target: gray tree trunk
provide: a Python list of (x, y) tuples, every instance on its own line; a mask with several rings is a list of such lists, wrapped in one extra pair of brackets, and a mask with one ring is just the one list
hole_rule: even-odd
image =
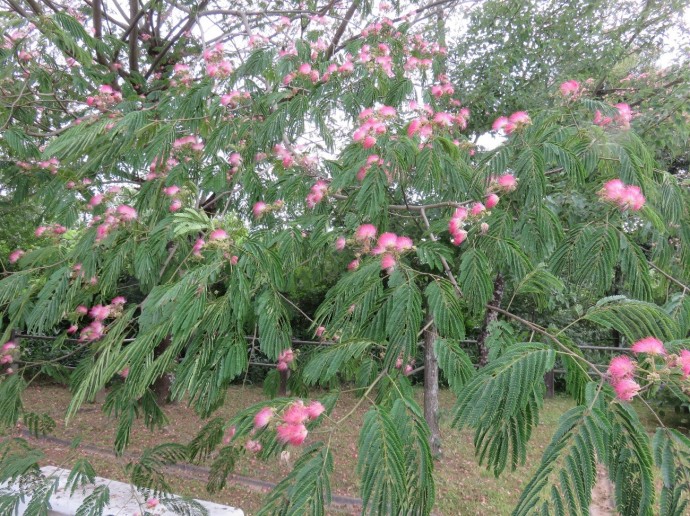
[[(430, 430), (430, 443), (431, 451), (434, 456), (439, 456), (441, 453), (441, 440), (439, 424), (439, 368), (437, 359), (434, 352), (434, 343), (437, 337), (434, 324), (431, 324), (424, 333), (424, 415)], [(427, 324), (433, 320), (429, 315), (427, 318)]]
[[(485, 316), (483, 326), (477, 341), (477, 346), (479, 354), (479, 365), (483, 367), (488, 363), (489, 351), (486, 342), (489, 332), (489, 325), (498, 318), (498, 313), (492, 310), (487, 310)], [(496, 277), (494, 284), (494, 288), (493, 297), (491, 303), (494, 306), (500, 306), (504, 292), (504, 280), (500, 272)]]

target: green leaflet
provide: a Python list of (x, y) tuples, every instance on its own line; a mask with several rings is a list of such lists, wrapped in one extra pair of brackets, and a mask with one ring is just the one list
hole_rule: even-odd
[(538, 413), (543, 400), (543, 375), (554, 366), (555, 354), (552, 349), (537, 343), (521, 343), (510, 348), (498, 358), (479, 371), (462, 389), (452, 413), (452, 425), (459, 428), (470, 427), (475, 429), (474, 446), (481, 463), (486, 462), (497, 476), (509, 462), (513, 469), (525, 460), (526, 448), (533, 427), (538, 421)]
[(597, 455), (603, 448), (610, 426), (600, 408), (589, 408), (585, 406), (577, 406), (561, 416), (557, 430), (543, 455), (539, 468), (523, 491), (519, 502), (512, 514), (518, 516), (539, 513), (543, 514), (570, 515), (588, 514), (591, 500), (591, 493), (597, 478), (596, 467)]
[(647, 336), (655, 336), (663, 340), (672, 340), (679, 335), (678, 326), (663, 309), (654, 304), (628, 299), (623, 296), (615, 296), (602, 299), (585, 314), (584, 319), (598, 324), (604, 327), (615, 329), (627, 337), (631, 342)]
[(323, 442), (316, 442), (307, 447), (296, 462), (290, 474), (285, 478), (268, 494), (266, 502), (258, 514), (262, 515), (275, 514), (295, 516), (306, 514), (316, 516), (326, 514), (325, 510), (331, 499), (331, 491), (330, 476), (333, 471), (333, 458), (329, 448)]

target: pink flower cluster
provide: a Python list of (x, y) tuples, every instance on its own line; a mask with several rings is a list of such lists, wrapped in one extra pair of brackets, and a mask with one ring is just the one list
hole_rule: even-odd
[(415, 359), (413, 358), (405, 364), (401, 355), (396, 359), (395, 368), (397, 369), (402, 370), (404, 376), (409, 376), (414, 369)]
[(357, 128), (353, 134), (353, 140), (361, 144), (366, 149), (373, 147), (377, 141), (377, 137), (387, 132), (386, 122), (397, 115), (395, 108), (388, 106), (380, 106), (377, 108), (368, 108), (360, 112), (359, 119), (363, 121), (361, 125)]
[(25, 253), (26, 252), (21, 249), (16, 249), (10, 253), (8, 259), (10, 264), (11, 263), (16, 263)]
[(639, 187), (635, 185), (626, 185), (619, 179), (614, 179), (607, 182), (599, 193), (600, 197), (604, 200), (617, 204), (622, 210), (629, 209), (635, 211), (639, 211), (644, 205), (646, 200)]
[(122, 223), (130, 222), (137, 219), (138, 215), (136, 211), (133, 207), (126, 205), (119, 205), (116, 209), (108, 208), (103, 217), (99, 216), (94, 217), (90, 224), (93, 225), (99, 222), (104, 221), (96, 227), (96, 242), (99, 242), (105, 239), (112, 230), (116, 228)]
[(629, 105), (625, 103), (619, 103), (614, 105), (617, 110), (617, 114), (613, 117), (603, 116), (599, 110), (596, 111), (593, 121), (594, 124), (604, 127), (614, 122), (624, 129), (628, 129), (633, 116), (632, 111)]
[(289, 364), (293, 362), (295, 357), (293, 350), (289, 348), (282, 351), (281, 352), (278, 357), (278, 363), (276, 367), (279, 371), (287, 371), (289, 367)]
[(517, 187), (517, 178), (511, 174), (505, 174), (496, 178), (492, 178), (492, 183), (496, 188), (507, 192), (514, 191)]
[[(471, 219), (477, 219), (484, 215), (488, 207), (490, 209), (494, 207), (499, 201), (498, 195), (490, 194), (487, 198), (487, 206), (480, 202), (476, 202), (472, 204), (469, 210), (463, 206), (457, 207), (449, 221), (448, 227), (452, 238), (451, 241), (454, 245), (458, 246), (466, 240), (468, 233), (464, 228), (465, 224)], [(487, 232), (489, 228), (488, 224), (482, 224), (481, 229), (483, 235)]]
[(432, 96), (438, 99), (445, 95), (453, 95), (454, 91), (454, 88), (446, 76), (443, 75), (439, 77), (440, 81), (440, 84), (431, 85), (430, 92)]
[[(296, 446), (302, 445), (309, 433), (304, 423), (317, 419), (325, 411), (325, 407), (318, 401), (313, 401), (306, 407), (301, 399), (289, 404), (283, 412), (279, 422), (276, 427), (277, 438), (279, 442)], [(264, 407), (254, 416), (254, 430), (256, 431), (267, 427), (275, 415), (275, 409), (272, 407)], [(249, 451), (260, 451), (261, 445), (256, 441), (249, 441), (246, 446)]]
[(423, 139), (429, 138), (432, 135), (435, 128), (449, 128), (455, 126), (462, 130), (467, 127), (470, 115), (469, 108), (461, 108), (457, 114), (445, 112), (434, 112), (433, 108), (427, 104), (420, 106), (415, 100), (409, 103), (411, 109), (418, 111), (418, 117), (413, 119), (409, 124), (407, 128), (407, 135), (411, 138), (418, 134)]
[(447, 54), (447, 49), (435, 42), (430, 42), (424, 39), (423, 35), (417, 34), (409, 40), (409, 46), (404, 46), (404, 51), (409, 55), (404, 66), (405, 71), (412, 71), (416, 69), (426, 69), (432, 66), (434, 56), (443, 55)]
[(328, 184), (323, 180), (319, 180), (311, 187), (310, 192), (306, 197), (306, 203), (308, 208), (314, 208), (323, 198), (326, 194), (328, 189)]
[(188, 65), (182, 63), (178, 63), (174, 65), (173, 72), (173, 78), (170, 82), (171, 86), (176, 86), (180, 84), (187, 86), (191, 85), (193, 79), (192, 78), (190, 73), (190, 69)]
[(395, 75), (392, 68), (393, 64), (392, 58), (390, 54), (390, 47), (385, 43), (380, 43), (373, 47), (369, 44), (365, 44), (360, 48), (358, 58), (360, 62), (364, 64), (369, 63), (380, 68), (388, 77), (394, 77)]
[(19, 349), (16, 343), (10, 340), (5, 343), (0, 349), (0, 365), (4, 365), (8, 367), (5, 368), (5, 374), (12, 374), (14, 371), (11, 366), (11, 365), (16, 359), (19, 354)]
[(526, 111), (519, 111), (512, 114), (508, 117), (502, 116), (495, 120), (492, 126), (492, 130), (497, 131), (502, 131), (504, 134), (509, 135), (516, 130), (531, 124), (531, 119)]
[(252, 210), (253, 214), (256, 219), (260, 219), (264, 215), (273, 211), (280, 210), (284, 205), (284, 201), (279, 199), (272, 204), (268, 204), (262, 201), (259, 201), (254, 204)]
[[(360, 252), (357, 253), (357, 258), (347, 266), (350, 271), (359, 268), (359, 258), (362, 253), (369, 253), (375, 256), (381, 254), (381, 268), (390, 271), (394, 268), (400, 255), (410, 250), (414, 249), (414, 243), (409, 237), (403, 236), (399, 236), (391, 232), (383, 233), (377, 238), (376, 245), (372, 246), (373, 242), (377, 237), (377, 228), (371, 224), (363, 224), (357, 228), (354, 237), (354, 243), (360, 246)], [(337, 249), (341, 244), (343, 249), (346, 243), (339, 239), (339, 243), (337, 243)]]
[(323, 74), (322, 79), (323, 82), (327, 82), (333, 74), (337, 73), (344, 74), (348, 74), (354, 72), (354, 64), (352, 60), (352, 56), (350, 54), (346, 54), (345, 59), (343, 63), (339, 65), (336, 63), (332, 63), (327, 67), (327, 71)]
[(98, 94), (95, 96), (91, 96), (87, 97), (86, 102), (88, 106), (98, 109), (103, 112), (108, 110), (112, 106), (122, 101), (122, 96), (121, 92), (114, 90), (112, 86), (108, 85), (100, 85)]
[[(112, 299), (110, 304), (106, 305), (95, 305), (89, 310), (85, 305), (80, 305), (74, 310), (79, 316), (88, 314), (92, 321), (81, 329), (79, 341), (90, 342), (100, 339), (105, 333), (105, 328), (104, 321), (107, 319), (113, 319), (119, 317), (126, 302), (125, 297), (119, 296)], [(77, 325), (72, 325), (67, 331), (68, 334), (76, 333), (78, 329)]]
[(196, 135), (189, 135), (184, 137), (176, 139), (173, 143), (173, 149), (179, 150), (190, 149), (193, 151), (203, 151), (205, 145), (199, 139)]
[[(377, 154), (373, 154), (368, 156), (366, 162), (364, 166), (360, 168), (356, 176), (359, 181), (363, 181), (366, 175), (370, 168), (374, 165), (383, 166), (385, 162)], [(388, 170), (385, 175), (389, 176)]]
[(178, 165), (179, 161), (172, 157), (167, 159), (165, 163), (161, 162), (163, 161), (156, 156), (153, 161), (149, 167), (149, 172), (146, 177), (146, 180), (153, 180), (158, 178), (162, 178), (166, 177), (168, 171)]
[(100, 193), (96, 193), (92, 195), (87, 204), (86, 209), (90, 210), (101, 204), (105, 201), (110, 200), (121, 191), (121, 188), (117, 186), (112, 186), (107, 190), (105, 194)]
[(580, 92), (580, 82), (573, 80), (569, 80), (562, 83), (559, 88), (561, 95), (565, 97), (569, 97), (573, 98), (577, 97)]
[(209, 77), (217, 77), (221, 78), (228, 77), (233, 71), (232, 63), (224, 59), (223, 50), (223, 45), (218, 43), (210, 48), (205, 49), (202, 54), (204, 60), (206, 65), (206, 72)]
[[(660, 357), (664, 359), (663, 365), (655, 364), (654, 374), (648, 374), (647, 379), (654, 381), (660, 379), (662, 374), (672, 374), (675, 369), (679, 370), (685, 382), (690, 378), (690, 350), (684, 349), (677, 355), (669, 355), (664, 346), (663, 342), (652, 336), (648, 336), (633, 343), (630, 350), (636, 355), (644, 354), (653, 359), (653, 357)], [(613, 387), (618, 398), (624, 401), (629, 401), (640, 392), (641, 387), (634, 378), (638, 368), (638, 362), (627, 356), (616, 356), (611, 361), (607, 370), (609, 381)]]
[(169, 211), (174, 212), (178, 211), (182, 206), (182, 201), (177, 195), (180, 191), (180, 187), (176, 185), (171, 185), (162, 189), (162, 192), (167, 196), (172, 198), (171, 204), (169, 206)]
[(46, 170), (53, 175), (57, 174), (59, 164), (59, 160), (53, 157), (48, 160), (41, 161), (33, 163), (29, 162), (19, 161), (16, 162), (17, 166), (22, 169), (27, 171), (32, 170), (35, 168)]
[(318, 82), (320, 78), (320, 74), (318, 70), (314, 68), (308, 63), (302, 63), (295, 72), (292, 72), (286, 75), (283, 79), (283, 85), (287, 86), (294, 80), (297, 78), (305, 78), (310, 81), (314, 84)]
[(67, 228), (61, 225), (57, 224), (53, 224), (49, 226), (38, 226), (34, 232), (35, 237), (40, 237), (46, 235), (46, 234), (51, 236), (56, 237), (63, 234), (67, 232)]
[(396, 29), (392, 20), (388, 18), (382, 18), (381, 20), (373, 23), (365, 27), (361, 32), (361, 36), (365, 38), (375, 35), (380, 35), (384, 33), (390, 34)]
[(234, 90), (226, 94), (222, 95), (220, 101), (221, 105), (226, 106), (232, 109), (239, 107), (240, 103), (245, 102), (251, 100), (251, 96), (249, 92), (245, 91), (243, 92), (236, 90)]

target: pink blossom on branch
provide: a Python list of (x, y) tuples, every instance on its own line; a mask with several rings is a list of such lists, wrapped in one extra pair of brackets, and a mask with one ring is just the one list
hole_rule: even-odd
[(254, 418), (254, 425), (255, 429), (259, 429), (267, 426), (272, 418), (275, 410), (271, 407), (265, 407), (258, 411)]
[(640, 392), (640, 385), (633, 380), (628, 378), (624, 378), (614, 383), (613, 386), (614, 389), (618, 398), (623, 401), (629, 401)]
[(505, 174), (500, 176), (496, 179), (496, 183), (498, 187), (506, 191), (514, 191), (517, 187), (517, 178), (511, 174)]
[(306, 427), (302, 424), (282, 424), (277, 427), (277, 437), (279, 442), (284, 443), (288, 443), (297, 446), (303, 444), (308, 434)]
[(307, 413), (310, 420), (313, 420), (317, 418), (325, 411), (325, 407), (321, 403), (317, 401), (312, 401), (306, 408)]
[(222, 229), (214, 229), (209, 235), (209, 240), (212, 241), (224, 240), (228, 238), (228, 235), (226, 231)]
[(252, 209), (253, 214), (256, 219), (260, 218), (268, 209), (268, 205), (264, 202), (260, 201), (256, 203), (255, 203)]
[(682, 370), (683, 374), (686, 378), (690, 377), (690, 350), (682, 349), (680, 353), (678, 360), (679, 366)]
[(500, 199), (498, 195), (494, 194), (490, 194), (486, 199), (485, 201), (485, 205), (487, 209), (491, 209), (497, 205)]
[(122, 221), (131, 221), (137, 219), (137, 214), (136, 210), (132, 207), (127, 205), (121, 205), (117, 207), (116, 211)]
[(662, 342), (658, 339), (652, 336), (643, 338), (637, 341), (631, 346), (631, 350), (636, 354), (643, 353), (654, 355), (666, 355), (666, 351)]
[(629, 357), (624, 355), (614, 357), (611, 361), (607, 371), (610, 377), (614, 380), (620, 380), (624, 378), (630, 378), (634, 375), (636, 368), (636, 362)]
[(573, 80), (569, 80), (562, 83), (559, 88), (561, 93), (564, 97), (572, 97), (576, 96), (579, 91), (580, 85), (578, 81)]
[(355, 239), (359, 241), (365, 241), (374, 239), (376, 237), (377, 231), (376, 227), (371, 224), (363, 224), (358, 227), (355, 234)]
[(10, 264), (11, 263), (16, 263), (25, 253), (22, 249), (17, 249), (10, 253), (10, 254), (8, 259)]

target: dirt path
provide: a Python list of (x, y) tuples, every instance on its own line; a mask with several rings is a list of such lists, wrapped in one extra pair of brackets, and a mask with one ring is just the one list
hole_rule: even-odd
[(610, 481), (604, 466), (597, 464), (597, 480), (594, 488), (592, 492), (592, 499), (590, 507), (590, 516), (616, 516), (614, 497), (613, 486)]

